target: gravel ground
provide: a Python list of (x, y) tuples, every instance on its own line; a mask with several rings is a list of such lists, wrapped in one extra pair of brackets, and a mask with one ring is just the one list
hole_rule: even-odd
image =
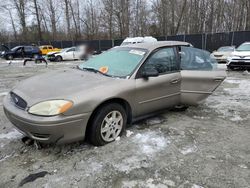
[[(48, 188), (55, 187), (122, 187), (127, 188), (131, 187), (154, 188), (175, 187), (186, 188), (216, 187), (220, 188), (227, 187), (243, 188), (250, 187), (250, 97), (250, 74), (241, 72), (228, 72), (228, 77), (212, 96), (207, 99), (204, 104), (197, 107), (190, 107), (186, 112), (179, 112), (167, 111), (160, 115), (137, 123), (130, 127), (121, 139), (102, 147), (95, 147), (83, 142), (60, 146), (48, 146), (39, 150), (34, 146), (26, 146), (21, 141), (22, 135), (14, 129), (3, 113), (4, 109), (0, 108), (0, 187), (43, 187)], [(71, 67), (76, 65), (80, 62), (50, 63), (47, 69), (44, 64), (35, 65), (31, 61), (25, 68), (20, 61), (16, 61), (9, 65), (4, 61), (0, 61), (0, 107), (3, 98), (11, 88), (21, 80), (36, 74), (64, 67)]]

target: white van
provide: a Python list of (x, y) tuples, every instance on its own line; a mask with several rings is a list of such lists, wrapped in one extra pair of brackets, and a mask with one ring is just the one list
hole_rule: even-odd
[(157, 42), (157, 39), (151, 36), (147, 36), (145, 37), (139, 37), (129, 38), (129, 37), (124, 40), (121, 45), (122, 46), (130, 44), (143, 43), (148, 43)]

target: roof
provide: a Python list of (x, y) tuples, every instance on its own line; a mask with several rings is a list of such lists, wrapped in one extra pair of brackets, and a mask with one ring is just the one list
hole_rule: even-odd
[(178, 41), (159, 41), (157, 42), (148, 43), (144, 43), (130, 44), (125, 46), (121, 46), (119, 47), (123, 47), (127, 48), (125, 47), (141, 48), (146, 49), (151, 51), (155, 49), (167, 46), (190, 46), (191, 44), (186, 42)]

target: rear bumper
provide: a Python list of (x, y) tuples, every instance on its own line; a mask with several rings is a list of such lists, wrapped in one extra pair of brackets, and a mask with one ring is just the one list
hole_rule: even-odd
[(227, 59), (226, 58), (216, 57), (214, 58), (216, 59), (218, 63), (227, 63)]
[(18, 108), (6, 97), (5, 97), (3, 105), (4, 107), (4, 111), (7, 117), (10, 121), (20, 132), (29, 137), (42, 143), (53, 143), (62, 144), (82, 140), (85, 138), (85, 133), (88, 120), (90, 116), (90, 113), (76, 115), (72, 116), (68, 116), (62, 115), (50, 117), (45, 117), (35, 116), (30, 114), (26, 111)]

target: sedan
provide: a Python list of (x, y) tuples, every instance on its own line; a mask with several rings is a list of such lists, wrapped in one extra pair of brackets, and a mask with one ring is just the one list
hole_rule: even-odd
[(65, 60), (79, 60), (83, 58), (86, 54), (87, 53), (86, 48), (86, 46), (82, 45), (82, 46), (67, 48), (64, 49), (59, 52), (51, 52), (47, 54), (48, 60), (53, 61), (55, 61), (59, 62)]
[(99, 146), (109, 143), (113, 141), (122, 134), (127, 125), (138, 119), (162, 110), (176, 107), (181, 108), (185, 108), (191, 105), (197, 105), (204, 101), (221, 83), (225, 79), (226, 75), (225, 71), (218, 70), (216, 60), (212, 58), (208, 52), (191, 47), (190, 48), (188, 43), (175, 41), (163, 41), (165, 42), (145, 43), (116, 47), (92, 58), (75, 68), (54, 71), (33, 77), (23, 81), (12, 90), (5, 98), (3, 103), (5, 114), (15, 127), (25, 135), (33, 139), (43, 143), (65, 143), (77, 141), (87, 138), (94, 145)]
[(234, 52), (235, 48), (234, 46), (222, 46), (224, 47), (220, 47), (217, 51), (215, 51), (211, 54), (214, 55), (215, 59), (219, 62), (217, 63), (227, 63), (227, 60), (230, 55), (231, 57), (232, 52)]
[(32, 58), (37, 56), (41, 54), (40, 49), (38, 47), (34, 46), (17, 46), (15, 47), (10, 50), (4, 51), (1, 56), (7, 60), (12, 60), (16, 58)]
[(246, 42), (242, 44), (231, 54), (232, 55), (228, 57), (227, 61), (227, 68), (231, 70), (238, 69), (249, 69), (250, 71), (250, 42)]

